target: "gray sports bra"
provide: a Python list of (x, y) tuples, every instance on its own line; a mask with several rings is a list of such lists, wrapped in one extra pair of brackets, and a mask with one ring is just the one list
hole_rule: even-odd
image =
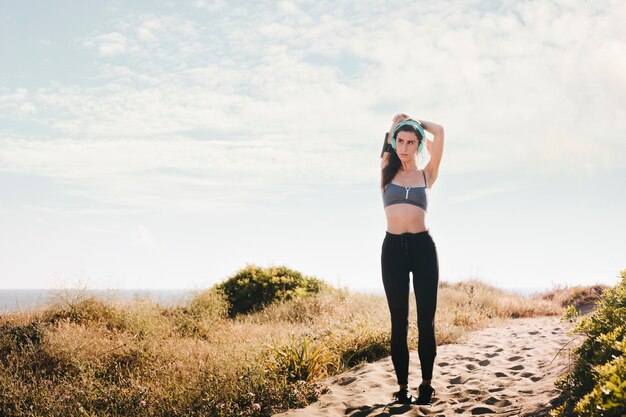
[(428, 201), (428, 196), (426, 192), (427, 186), (426, 178), (423, 169), (422, 172), (426, 186), (416, 187), (407, 187), (392, 183), (389, 183), (383, 192), (383, 199), (384, 207), (395, 204), (399, 204), (403, 203), (415, 205), (427, 211)]

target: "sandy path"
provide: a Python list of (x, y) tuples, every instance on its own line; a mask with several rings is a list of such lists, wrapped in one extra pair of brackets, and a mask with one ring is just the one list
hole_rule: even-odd
[[(554, 381), (567, 370), (571, 362), (570, 351), (582, 341), (582, 336), (565, 334), (573, 325), (560, 321), (558, 316), (533, 318), (511, 319), (500, 326), (477, 331), (471, 334), (465, 343), (438, 346), (432, 384), (436, 391), (435, 402), (430, 406), (391, 404), (392, 394), (397, 388), (391, 357), (370, 364), (363, 364), (344, 373), (328, 379), (323, 383), (331, 389), (316, 402), (303, 409), (293, 410), (276, 415), (281, 417), (326, 416), (382, 416), (397, 415), (468, 416), (482, 414), (504, 416), (546, 416), (552, 400), (558, 396), (558, 391), (554, 386)], [(417, 351), (410, 351), (410, 362), (409, 386), (413, 395), (417, 395), (416, 389), (421, 380)]]

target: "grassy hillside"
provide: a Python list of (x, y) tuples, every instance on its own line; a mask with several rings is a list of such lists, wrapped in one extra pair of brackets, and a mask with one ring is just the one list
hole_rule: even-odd
[[(197, 294), (184, 305), (165, 307), (146, 300), (123, 303), (89, 297), (79, 292), (69, 292), (41, 309), (5, 315), (0, 318), (0, 414), (15, 416), (59, 415), (68, 416), (268, 416), (289, 408), (306, 406), (324, 391), (319, 379), (344, 371), (362, 361), (371, 361), (389, 355), (389, 311), (384, 296), (355, 293), (328, 285), (321, 280), (301, 276), (285, 267), (260, 268), (252, 265), (243, 269), (228, 281), (244, 287), (230, 287), (231, 296), (248, 288), (250, 295), (266, 301), (254, 305), (249, 312), (236, 314), (222, 283)], [(494, 288), (477, 280), (452, 284), (441, 281), (436, 322), (437, 341), (441, 344), (462, 342), (470, 331), (497, 324), (507, 318), (563, 314), (563, 304), (576, 304), (585, 290), (572, 299), (565, 295), (570, 289), (561, 289), (557, 293), (523, 297)], [(417, 349), (416, 309), (412, 298), (410, 316), (410, 349)]]

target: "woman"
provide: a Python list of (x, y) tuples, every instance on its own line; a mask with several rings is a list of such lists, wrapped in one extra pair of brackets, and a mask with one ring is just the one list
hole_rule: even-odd
[[(431, 404), (435, 391), (431, 385), (432, 375), (436, 351), (436, 343), (434, 326), (439, 276), (437, 252), (434, 242), (425, 223), (429, 192), (436, 180), (443, 151), (444, 133), (443, 127), (432, 122), (412, 120), (406, 114), (399, 114), (394, 117), (390, 132), (385, 135), (381, 166), (381, 187), (387, 223), (387, 230), (382, 246), (381, 260), (383, 284), (391, 316), (391, 350), (392, 360), (400, 390), (394, 393), (394, 399), (400, 403)], [(409, 272), (413, 273), (413, 284), (418, 314), (418, 352), (422, 374), (422, 382), (419, 386), (417, 400), (408, 391), (409, 352), (407, 340), (409, 301)], [(416, 157), (426, 147), (431, 155), (428, 164), (421, 170), (417, 168)], [(425, 138), (424, 129), (435, 137), (432, 143)]]

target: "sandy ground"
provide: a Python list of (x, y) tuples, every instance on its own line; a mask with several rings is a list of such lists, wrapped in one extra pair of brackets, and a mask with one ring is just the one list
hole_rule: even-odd
[[(323, 381), (330, 391), (322, 395), (318, 401), (303, 409), (292, 410), (275, 415), (280, 417), (329, 416), (379, 416), (400, 415), (467, 416), (485, 414), (494, 414), (500, 416), (546, 416), (552, 407), (551, 401), (558, 397), (558, 391), (554, 385), (555, 380), (569, 369), (573, 361), (571, 350), (582, 342), (583, 336), (566, 334), (573, 324), (560, 321), (558, 316), (547, 317), (510, 319), (502, 325), (473, 332), (465, 343), (438, 346), (432, 385), (436, 391), (432, 406), (392, 404), (392, 393), (398, 389), (391, 357), (359, 366)], [(410, 351), (409, 387), (412, 394), (417, 397), (417, 386), (421, 381), (419, 358), (416, 351)]]

